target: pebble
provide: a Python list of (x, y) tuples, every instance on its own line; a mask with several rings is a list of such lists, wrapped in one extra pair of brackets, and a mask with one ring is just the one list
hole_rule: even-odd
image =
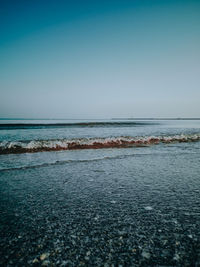
[(99, 217), (98, 214), (94, 219), (96, 222), (99, 218)]
[(145, 251), (143, 251), (141, 255), (142, 255), (142, 257), (146, 258), (144, 259), (149, 259), (151, 256), (149, 252)]
[(169, 240), (164, 239), (166, 240), (163, 240), (163, 245), (166, 245), (168, 241)]
[(86, 255), (89, 256), (90, 256), (91, 252), (89, 251), (87, 251)]
[(44, 262), (43, 260), (42, 266), (48, 266), (50, 263), (50, 261), (46, 260)]
[(40, 260), (42, 261), (46, 259), (48, 256), (49, 258), (49, 253), (44, 253), (40, 255)]
[(31, 262), (34, 263), (38, 263), (40, 261), (36, 258)]
[(175, 254), (173, 259), (177, 261), (179, 261), (180, 257), (178, 254)]
[(150, 206), (147, 206), (143, 208), (148, 211), (150, 211), (154, 209)]

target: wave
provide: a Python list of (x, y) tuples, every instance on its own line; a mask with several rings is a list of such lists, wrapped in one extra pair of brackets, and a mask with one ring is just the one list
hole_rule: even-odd
[(53, 128), (73, 127), (130, 127), (139, 126), (152, 125), (156, 125), (159, 123), (151, 122), (144, 122), (120, 121), (121, 122), (117, 121), (112, 122), (110, 121), (108, 122), (88, 122), (68, 123), (1, 123), (0, 126), (0, 130), (7, 130), (26, 129), (34, 129)]
[(144, 153), (142, 154), (132, 154), (126, 155), (108, 156), (98, 158), (84, 159), (78, 159), (72, 160), (74, 159), (62, 160), (58, 160), (53, 162), (37, 164), (33, 165), (28, 165), (17, 167), (4, 168), (0, 169), (0, 172), (3, 172), (17, 170), (22, 170), (38, 168), (44, 167), (48, 167), (54, 165), (64, 165), (68, 163), (79, 163), (84, 162), (82, 163), (89, 162), (93, 162), (105, 160), (119, 159), (136, 156), (140, 156), (149, 155), (149, 153), (145, 154)]
[(18, 141), (4, 141), (0, 142), (0, 154), (23, 153), (29, 153), (47, 151), (71, 150), (82, 149), (91, 149), (114, 148), (118, 148), (134, 146), (143, 146), (157, 144), (161, 143), (188, 142), (194, 142), (200, 140), (200, 134), (194, 134), (188, 135), (180, 134), (182, 135), (164, 136), (149, 136), (133, 137), (129, 136), (125, 137), (121, 136), (120, 137), (100, 138), (91, 138), (69, 139), (45, 140)]
[[(59, 160), (51, 162), (47, 162), (39, 164), (29, 165), (24, 165), (17, 167), (10, 167), (8, 168), (4, 167), (0, 168), (0, 173), (10, 171), (14, 171), (31, 169), (35, 169), (47, 167), (52, 166), (64, 165), (70, 163), (81, 163), (94, 162), (106, 160), (121, 159), (129, 158), (134, 157), (154, 156), (168, 156), (169, 154), (169, 152), (165, 153), (161, 153), (158, 152), (154, 153), (137, 153), (121, 155), (111, 156), (106, 156), (97, 158), (85, 159), (77, 159)], [(185, 154), (197, 154), (194, 152), (181, 152), (177, 153), (182, 155)], [(92, 170), (95, 172), (105, 172), (102, 170)]]

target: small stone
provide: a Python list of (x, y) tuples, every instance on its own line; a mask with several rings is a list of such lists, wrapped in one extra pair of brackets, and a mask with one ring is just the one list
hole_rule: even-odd
[(144, 259), (149, 259), (151, 256), (149, 252), (145, 251), (143, 251), (141, 255), (142, 255), (142, 257), (146, 258)]
[(173, 259), (177, 261), (179, 261), (180, 257), (178, 254), (175, 254), (174, 258)]
[(86, 255), (89, 256), (90, 256), (91, 252), (89, 251), (87, 251)]
[(168, 241), (167, 240), (163, 240), (163, 245), (166, 245)]
[(31, 262), (34, 263), (38, 263), (40, 261), (36, 258)]
[(194, 237), (190, 234), (187, 236), (192, 239)]
[(48, 257), (49, 257), (49, 253), (44, 253), (40, 255), (40, 260), (42, 261)]
[(143, 208), (148, 211), (150, 211), (154, 209), (150, 206), (147, 206)]

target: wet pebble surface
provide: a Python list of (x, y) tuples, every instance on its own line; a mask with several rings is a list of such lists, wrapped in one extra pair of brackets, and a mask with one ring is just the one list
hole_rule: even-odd
[(46, 166), (38, 168), (4, 171), (0, 172), (0, 233), (1, 237), (0, 252), (0, 266), (200, 266), (200, 178), (199, 159), (196, 154), (180, 154), (166, 153), (162, 155), (156, 154), (117, 159), (111, 159), (89, 162), (75, 162), (52, 166)]

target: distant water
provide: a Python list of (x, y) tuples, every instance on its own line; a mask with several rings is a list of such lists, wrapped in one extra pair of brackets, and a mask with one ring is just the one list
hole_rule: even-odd
[(0, 126), (0, 266), (35, 266), (43, 264), (49, 266), (77, 266), (81, 265), (92, 266), (114, 265), (131, 266), (200, 266), (200, 130), (200, 120), (155, 121), (147, 120), (111, 120), (103, 121), (63, 120), (57, 121), (53, 120), (9, 121), (1, 120)]

